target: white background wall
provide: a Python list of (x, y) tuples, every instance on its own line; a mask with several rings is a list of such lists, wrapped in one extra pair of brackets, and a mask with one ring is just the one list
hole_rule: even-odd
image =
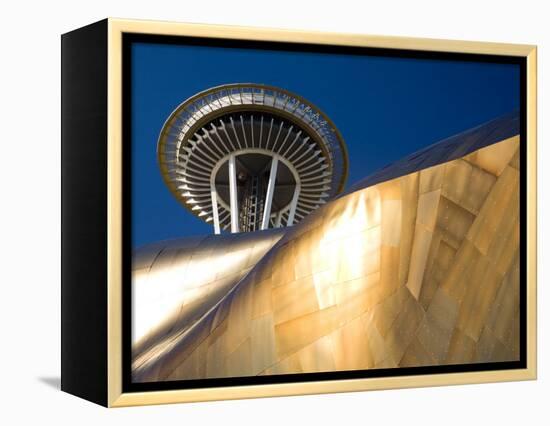
[[(545, 78), (550, 71), (547, 50), (550, 46), (548, 12), (545, 8), (546, 1), (431, 1), (419, 0), (356, 2), (346, 0), (324, 1), (277, 0), (268, 2), (239, 0), (153, 1), (4, 1), (0, 2), (0, 130), (0, 343), (0, 423), (5, 425), (46, 423), (118, 425), (217, 424), (373, 424), (527, 424), (550, 424), (549, 404), (548, 342), (549, 300), (546, 246), (541, 240), (548, 235), (548, 194), (544, 183), (550, 180), (547, 142), (549, 89)], [(108, 16), (378, 34), (526, 43), (539, 45), (539, 250), (539, 380), (535, 382), (496, 384), (223, 402), (107, 410), (58, 391), (60, 344), (60, 34)]]

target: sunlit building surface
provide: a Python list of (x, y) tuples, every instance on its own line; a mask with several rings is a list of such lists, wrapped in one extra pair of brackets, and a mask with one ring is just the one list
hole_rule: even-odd
[(203, 239), (182, 239), (143, 247), (135, 252), (133, 268), (133, 380), (139, 382), (279, 374), (505, 361), (519, 359), (519, 117), (511, 115), (442, 141), (389, 166), (353, 185), (349, 190), (312, 211), (292, 227), (246, 233), (214, 235)]

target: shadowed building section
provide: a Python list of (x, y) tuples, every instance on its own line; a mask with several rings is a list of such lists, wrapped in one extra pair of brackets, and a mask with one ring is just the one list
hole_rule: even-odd
[[(133, 379), (137, 382), (278, 374), (519, 360), (519, 140), (516, 116), (509, 116), (437, 144), (362, 181), (345, 194), (321, 207), (292, 228), (240, 279), (214, 307), (193, 323), (174, 323), (174, 333), (169, 345), (150, 345), (147, 353), (138, 353), (133, 366)], [(171, 266), (163, 267), (170, 274)]]

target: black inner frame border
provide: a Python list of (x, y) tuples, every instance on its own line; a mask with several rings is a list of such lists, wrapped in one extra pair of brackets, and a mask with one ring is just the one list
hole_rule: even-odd
[[(251, 385), (257, 385), (387, 377), (520, 369), (527, 369), (527, 177), (527, 57), (440, 52), (415, 50), (342, 46), (299, 43), (194, 37), (128, 33), (123, 33), (122, 44), (122, 250), (122, 392), (131, 392), (193, 389)], [(520, 233), (520, 359), (515, 361), (378, 369), (286, 374), (281, 375), (202, 379), (133, 383), (131, 377), (131, 260), (132, 256), (131, 223), (131, 156), (132, 140), (131, 125), (132, 53), (132, 43), (142, 43), (269, 50), (274, 51), (310, 52), (331, 54), (438, 60), (500, 63), (520, 65)]]

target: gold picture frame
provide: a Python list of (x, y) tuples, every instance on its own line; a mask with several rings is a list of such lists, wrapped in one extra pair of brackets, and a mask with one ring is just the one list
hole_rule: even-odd
[[(535, 380), (537, 375), (536, 323), (537, 313), (536, 283), (537, 231), (537, 163), (536, 142), (537, 120), (537, 51), (535, 46), (529, 45), (347, 34), (226, 26), (131, 20), (110, 18), (105, 21), (107, 52), (107, 77), (106, 216), (106, 271), (107, 281), (106, 310), (107, 314), (106, 347), (106, 405), (111, 407), (280, 396), (403, 388), (524, 380)], [(480, 55), (499, 55), (524, 58), (526, 65), (526, 82), (527, 188), (526, 303), (527, 308), (526, 327), (526, 368), (503, 370), (480, 371), (319, 381), (308, 381), (270, 384), (127, 392), (123, 392), (123, 283), (123, 255), (122, 232), (124, 226), (122, 210), (123, 202), (123, 78), (123, 38), (124, 34), (145, 34), (178, 37), (192, 37), (337, 46), (363, 47), (448, 53), (462, 53)]]

